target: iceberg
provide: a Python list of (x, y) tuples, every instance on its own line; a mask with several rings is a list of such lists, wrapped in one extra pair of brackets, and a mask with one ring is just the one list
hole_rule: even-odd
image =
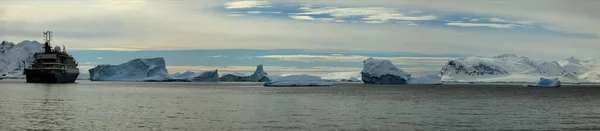
[(378, 60), (373, 58), (369, 58), (362, 63), (364, 63), (364, 67), (362, 71), (361, 70), (362, 81), (366, 84), (407, 84), (407, 80), (410, 79), (411, 75), (410, 74), (405, 72), (394, 65), (393, 65), (391, 61), (387, 60)]
[(31, 65), (35, 59), (33, 58), (33, 54), (37, 52), (44, 52), (42, 44), (36, 41), (30, 41), (26, 40), (15, 44), (11, 42), (3, 41), (0, 44), (0, 74), (6, 75), (6, 78), (24, 78), (23, 72), (24, 68), (31, 66)]
[(232, 74), (227, 74), (220, 78), (221, 81), (228, 82), (266, 82), (270, 81), (266, 72), (264, 71), (262, 63), (261, 65), (258, 65), (257, 68), (253, 74), (249, 76), (243, 76)]
[(265, 83), (264, 86), (276, 87), (295, 86), (329, 86), (333, 85), (332, 83), (322, 79), (320, 77), (307, 75), (289, 75), (291, 76), (287, 76), (281, 77), (275, 80), (268, 82)]
[(560, 87), (561, 85), (561, 84), (558, 78), (550, 79), (544, 78), (542, 77), (537, 83), (533, 84), (526, 85), (526, 87)]
[(360, 80), (361, 76), (360, 72), (356, 71), (357, 72), (335, 72), (322, 75), (319, 76), (323, 76), (321, 78), (329, 81), (338, 82), (363, 82)]
[(99, 65), (89, 70), (90, 80), (93, 81), (174, 81), (170, 77), (166, 68), (164, 58), (158, 57), (159, 58), (141, 59), (135, 59), (125, 63), (118, 65)]
[(187, 71), (183, 73), (178, 73), (171, 75), (171, 78), (180, 81), (201, 82), (216, 82), (220, 81), (218, 70), (216, 70), (212, 71), (198, 72), (199, 73)]
[(425, 75), (427, 76), (419, 77), (413, 77), (407, 81), (407, 84), (434, 84), (439, 85), (437, 84), (442, 84), (441, 77), (438, 75)]

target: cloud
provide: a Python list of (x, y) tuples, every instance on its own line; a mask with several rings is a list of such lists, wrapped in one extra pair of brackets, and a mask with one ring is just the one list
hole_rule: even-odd
[(325, 22), (346, 22), (343, 20), (337, 20), (333, 18), (315, 18), (311, 16), (299, 15), (292, 15), (288, 17), (291, 17), (289, 18), (300, 20), (318, 21)]
[(295, 15), (291, 15), (293, 16), (288, 16), (293, 19), (304, 20), (315, 20), (313, 17), (309, 16)]
[(374, 24), (378, 24), (385, 23), (385, 21), (366, 21), (363, 23)]
[(512, 21), (499, 18), (493, 17), (491, 18), (487, 18), (488, 20), (492, 22), (507, 23), (517, 24), (526, 25), (530, 25), (534, 23), (530, 21)]
[(484, 23), (469, 23), (453, 22), (449, 22), (451, 23), (446, 23), (446, 25), (452, 26), (469, 27), (481, 27), (498, 28), (502, 28), (504, 29), (509, 28), (513, 28), (518, 26), (519, 25), (509, 24), (502, 24)]
[(236, 9), (253, 8), (266, 8), (271, 7), (271, 3), (267, 1), (237, 1), (233, 2), (230, 2), (225, 4), (227, 9)]
[[(196, 1), (148, 2), (141, 8), (134, 10), (115, 10), (93, 5), (91, 1), (15, 1), (11, 2), (0, 1), (0, 6), (6, 9), (2, 24), (2, 40), (15, 41), (40, 39), (40, 31), (49, 30), (56, 32), (55, 43), (65, 44), (70, 49), (139, 50), (209, 49), (294, 49), (345, 50), (372, 52), (388, 51), (418, 53), (424, 54), (465, 53), (478, 55), (497, 54), (508, 52), (551, 59), (572, 55), (581, 56), (597, 56), (595, 49), (600, 48), (598, 38), (581, 37), (581, 34), (568, 34), (535, 30), (531, 32), (507, 29), (501, 31), (481, 30), (464, 30), (435, 25), (429, 26), (436, 22), (416, 21), (421, 26), (400, 26), (393, 24), (382, 24), (375, 26), (371, 24), (338, 24), (334, 22), (310, 22), (291, 20), (287, 15), (302, 15), (300, 14), (289, 14), (289, 10), (295, 10), (299, 6), (287, 6), (278, 10), (274, 8), (250, 8), (257, 11), (283, 11), (279, 19), (260, 17), (227, 17), (231, 9), (225, 10), (224, 2), (203, 0)], [(467, 3), (408, 1), (376, 1), (358, 0), (351, 2), (344, 1), (300, 0), (286, 0), (284, 3), (294, 5), (305, 4), (320, 5), (328, 7), (347, 7), (358, 8), (379, 7), (387, 9), (416, 8), (422, 9), (425, 13), (431, 13), (442, 20), (458, 12), (469, 15), (473, 18), (488, 18), (492, 16), (509, 20), (520, 20), (535, 21), (535, 27), (551, 28), (552, 31), (566, 31), (576, 33), (600, 34), (599, 16), (593, 13), (597, 8), (588, 6), (598, 2), (581, 1), (577, 2), (532, 2), (528, 3), (516, 2), (471, 2)], [(329, 17), (351, 23), (368, 16), (347, 15), (340, 19), (325, 13), (320, 15), (305, 15), (315, 18)], [(551, 50), (560, 50), (560, 52), (539, 52), (539, 46)], [(563, 5), (570, 10), (558, 10), (550, 8)], [(409, 16), (424, 16), (417, 14), (404, 14), (403, 10), (396, 10), (401, 14)], [(249, 8), (239, 10), (245, 15)], [(311, 11), (297, 10), (302, 13)]]
[(432, 15), (412, 16), (408, 16), (402, 13), (396, 9), (391, 8), (379, 7), (350, 7), (346, 8), (332, 7), (327, 7), (315, 8), (307, 7), (303, 7), (299, 9), (306, 11), (301, 13), (295, 13), (301, 15), (329, 15), (336, 18), (362, 17), (363, 20), (368, 21), (383, 21), (383, 22), (392, 20), (413, 21), (437, 20), (437, 17)]
[(108, 9), (115, 10), (138, 10), (142, 8), (146, 5), (146, 0), (94, 0), (94, 1), (99, 4), (95, 4), (95, 6)]

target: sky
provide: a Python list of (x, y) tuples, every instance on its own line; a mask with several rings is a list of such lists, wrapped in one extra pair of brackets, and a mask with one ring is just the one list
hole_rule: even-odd
[(258, 64), (265, 64), (266, 70), (278, 73), (295, 72), (317, 72), (360, 71), (362, 65), (361, 61), (369, 57), (392, 60), (399, 67), (413, 73), (435, 73), (449, 60), (459, 57), (474, 56), (490, 57), (506, 53), (512, 53), (540, 60), (558, 60), (571, 56), (579, 58), (598, 57), (600, 46), (600, 7), (600, 1), (584, 0), (563, 1), (559, 0), (502, 1), (428, 0), (347, 0), (343, 1), (305, 0), (238, 1), (202, 0), (72, 0), (50, 1), (28, 0), (0, 0), (0, 40), (18, 42), (24, 40), (42, 40), (41, 31), (52, 30), (55, 36), (53, 43), (67, 46), (84, 68), (102, 64), (118, 64), (134, 58), (165, 57), (171, 72), (211, 70), (217, 68), (228, 71), (250, 71)]

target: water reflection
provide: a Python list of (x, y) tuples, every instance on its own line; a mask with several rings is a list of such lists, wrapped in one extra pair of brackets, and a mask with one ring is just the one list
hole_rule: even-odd
[(58, 85), (50, 84), (37, 84), (38, 88), (42, 88), (41, 92), (30, 94), (33, 96), (26, 96), (29, 97), (33, 97), (30, 99), (26, 99), (22, 101), (23, 114), (20, 119), (24, 119), (25, 121), (24, 125), (29, 125), (24, 129), (31, 130), (72, 130), (73, 128), (66, 126), (68, 122), (74, 118), (73, 108), (68, 105), (69, 99), (64, 99), (64, 96), (62, 94), (69, 88), (64, 88)]

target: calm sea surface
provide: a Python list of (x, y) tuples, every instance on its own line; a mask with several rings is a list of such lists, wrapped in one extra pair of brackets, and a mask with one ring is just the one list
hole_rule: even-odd
[(101, 82), (79, 81), (75, 84), (28, 84), (21, 80), (1, 80), (0, 85), (0, 130), (85, 130), (89, 129), (102, 130), (279, 130), (462, 130), (466, 129), (483, 130), (600, 130), (600, 86), (566, 86), (559, 88), (523, 88), (519, 86), (485, 85), (369, 85), (341, 83), (331, 87), (311, 87), (273, 88), (263, 87), (258, 83), (155, 83)]

